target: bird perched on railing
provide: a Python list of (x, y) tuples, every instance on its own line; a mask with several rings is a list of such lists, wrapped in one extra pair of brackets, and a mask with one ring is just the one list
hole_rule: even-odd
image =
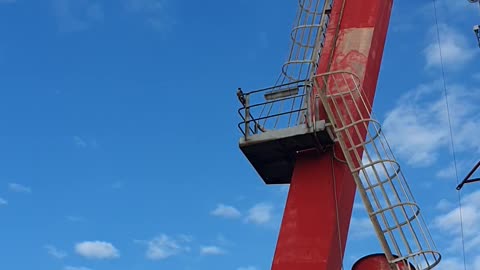
[(246, 104), (246, 99), (244, 94), (241, 88), (238, 88), (237, 92), (237, 96), (239, 100), (245, 108)]

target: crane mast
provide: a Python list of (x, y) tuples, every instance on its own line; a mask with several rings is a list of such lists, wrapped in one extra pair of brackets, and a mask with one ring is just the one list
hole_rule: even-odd
[(289, 57), (283, 66), (279, 79), (273, 87), (247, 92), (240, 89), (236, 92), (243, 106), (239, 110), (242, 121), (238, 124), (242, 134), (239, 145), (241, 150), (266, 184), (291, 184), (272, 265), (272, 270), (342, 270), (344, 252), (348, 234), (355, 194), (359, 193), (376, 234), (383, 253), (371, 255), (360, 259), (354, 266), (355, 270), (370, 269), (422, 270), (433, 269), (440, 261), (441, 257), (436, 248), (400, 167), (393, 154), (382, 132), (380, 123), (372, 117), (372, 108), (393, 1), (389, 0), (299, 0), (296, 22), (291, 33), (292, 44)]

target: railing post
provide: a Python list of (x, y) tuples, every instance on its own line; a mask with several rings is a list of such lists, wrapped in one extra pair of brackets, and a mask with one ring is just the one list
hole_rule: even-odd
[(249, 102), (250, 96), (251, 95), (247, 94), (245, 96), (245, 140), (248, 140), (248, 138), (250, 131), (249, 125), (250, 121), (250, 109)]
[(312, 86), (310, 81), (309, 81), (305, 83), (306, 87), (306, 111), (304, 112), (305, 114), (305, 121), (308, 128), (312, 127), (312, 114), (311, 110), (312, 98)]

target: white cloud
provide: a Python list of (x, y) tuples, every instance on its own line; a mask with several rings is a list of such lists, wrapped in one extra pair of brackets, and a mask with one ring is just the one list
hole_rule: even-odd
[[(439, 19), (448, 18), (448, 22), (459, 21), (468, 21), (471, 17), (468, 15), (472, 15), (474, 16), (478, 14), (477, 8), (466, 0), (462, 1), (442, 0), (436, 0), (437, 11)], [(433, 14), (433, 2), (426, 2), (426, 6), (418, 10), (421, 12), (417, 15)], [(458, 14), (462, 14), (462, 16), (458, 16)], [(475, 4), (478, 6), (478, 3)]]
[[(462, 239), (462, 224), (466, 251), (475, 251), (480, 243), (480, 191), (476, 191), (465, 196), (462, 200), (462, 208), (458, 207), (447, 211), (438, 216), (434, 220), (434, 227), (451, 239), (448, 251), (456, 253), (461, 247)], [(453, 205), (455, 204), (451, 203), (449, 204)]]
[(75, 145), (79, 148), (97, 148), (98, 146), (98, 142), (94, 139), (87, 140), (87, 139), (78, 136), (74, 136), (73, 139)]
[(467, 263), (465, 266), (464, 263), (463, 258), (451, 257), (447, 257), (449, 256), (443, 258), (440, 264), (434, 269), (443, 270), (462, 270), (466, 269), (471, 270), (480, 270), (480, 256), (471, 256), (467, 257)]
[(112, 188), (115, 189), (122, 189), (125, 185), (125, 183), (121, 181), (116, 181), (118, 182), (114, 182), (112, 185)]
[(441, 270), (464, 270), (464, 263), (462, 260), (454, 258), (449, 258), (445, 259), (446, 258), (442, 259), (441, 264), (439, 264), (438, 269)]
[(473, 74), (473, 78), (476, 80), (479, 80), (480, 82), (480, 72), (475, 73)]
[(66, 266), (62, 269), (67, 270), (92, 270), (92, 269), (85, 267), (78, 267), (70, 266)]
[(457, 160), (456, 168), (455, 169), (455, 165), (452, 161), (448, 166), (442, 168), (436, 173), (437, 177), (441, 178), (450, 179), (456, 179), (456, 169), (458, 170), (459, 176), (459, 177), (463, 177), (463, 173), (466, 173), (465, 174), (471, 170), (474, 166), (478, 160), (478, 159), (477, 155), (473, 155), (472, 159), (469, 160), (465, 159)]
[(363, 239), (369, 237), (376, 235), (375, 234), (371, 220), (368, 218), (364, 218), (352, 217), (350, 223), (350, 231), (349, 233), (353, 239)]
[[(473, 59), (477, 51), (465, 36), (461, 35), (460, 32), (447, 25), (439, 25), (440, 31), (441, 48), (444, 66), (449, 69), (459, 69)], [(426, 65), (428, 68), (435, 67), (439, 67), (441, 63), (440, 58), (436, 27), (430, 31), (431, 32), (430, 36), (431, 42), (424, 50), (424, 54), (426, 59)]]
[(454, 178), (456, 175), (454, 163), (452, 162), (451, 164), (446, 167), (444, 167), (437, 172), (436, 175), (437, 177), (441, 178), (450, 179), (454, 179)]
[[(412, 91), (408, 92), (401, 97), (394, 108), (387, 114), (383, 125), (387, 138), (398, 156), (407, 160), (410, 165), (417, 166), (426, 166), (436, 162), (441, 150), (450, 150), (450, 141), (449, 126), (444, 96), (443, 85), (439, 80), (433, 83), (421, 85)], [(447, 85), (449, 94), (448, 96), (455, 144), (457, 153), (467, 152), (471, 153), (480, 152), (480, 140), (476, 139), (480, 131), (480, 89), (456, 84)], [(440, 172), (440, 176), (447, 176), (450, 172), (447, 170)]]
[(72, 222), (80, 222), (85, 221), (85, 218), (80, 216), (69, 215), (69, 216), (64, 217), (69, 221)]
[(89, 0), (80, 1), (70, 0), (52, 0), (53, 8), (58, 24), (60, 30), (62, 31), (69, 32), (80, 31), (88, 29), (94, 22), (102, 21), (104, 17), (103, 7), (99, 3)]
[(211, 215), (227, 218), (238, 218), (242, 215), (241, 214), (239, 210), (232, 206), (222, 204), (218, 204), (216, 208), (211, 212)]
[(85, 140), (78, 136), (74, 136), (73, 139), (76, 146), (81, 148), (85, 148), (89, 145), (88, 144)]
[(365, 209), (365, 207), (363, 203), (364, 202), (359, 201), (359, 202), (356, 201), (355, 203), (354, 201), (353, 210), (358, 210)]
[(166, 5), (166, 1), (162, 0), (126, 0), (125, 3), (126, 8), (131, 11), (140, 12), (140, 11), (145, 12), (154, 12), (160, 10), (164, 10)]
[(10, 191), (21, 193), (31, 193), (31, 191), (32, 191), (30, 187), (25, 186), (15, 183), (10, 183), (9, 186)]
[(200, 248), (200, 254), (203, 255), (222, 255), (226, 253), (223, 249), (217, 246), (204, 246)]
[(273, 206), (269, 204), (263, 203), (259, 203), (251, 208), (248, 212), (248, 214), (245, 220), (245, 221), (249, 223), (260, 224), (265, 224), (272, 220), (273, 214), (272, 215), (273, 210)]
[(55, 258), (59, 259), (63, 259), (63, 258), (67, 257), (67, 253), (64, 251), (60, 250), (55, 247), (51, 245), (48, 245), (44, 247), (47, 250), (48, 254)]
[(76, 253), (86, 258), (91, 259), (113, 259), (119, 257), (119, 252), (111, 243), (98, 241), (84, 241), (86, 242), (76, 243), (75, 248)]
[(441, 199), (437, 204), (436, 207), (438, 210), (445, 211), (450, 209), (455, 205), (453, 204), (449, 201), (445, 199)]
[(159, 236), (148, 241), (136, 241), (147, 245), (146, 257), (151, 260), (163, 260), (175, 256), (180, 255), (181, 253), (189, 251), (191, 249), (185, 244), (191, 241), (191, 237), (181, 236), (177, 238), (173, 238), (163, 234)]
[(238, 270), (257, 270), (257, 268), (253, 266), (247, 266), (245, 267), (240, 267), (236, 269)]
[[(480, 227), (477, 225), (480, 224), (480, 191), (476, 191), (465, 196), (462, 200), (462, 208), (461, 210), (463, 218), (463, 222), (464, 232), (466, 236), (470, 236), (480, 234)], [(461, 222), (460, 217), (460, 208), (458, 207), (437, 217), (434, 222), (437, 227), (446, 232), (453, 233), (460, 233), (460, 227)]]
[(0, 206), (4, 206), (8, 205), (8, 201), (2, 198), (0, 198)]
[(162, 0), (124, 0), (125, 8), (127, 11), (139, 14), (144, 17), (145, 22), (154, 29), (158, 31), (169, 31), (174, 23), (174, 21), (171, 16), (170, 1)]

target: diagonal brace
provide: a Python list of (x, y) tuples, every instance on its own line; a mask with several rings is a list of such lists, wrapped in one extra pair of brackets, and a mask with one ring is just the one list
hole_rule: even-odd
[(469, 173), (462, 182), (458, 185), (456, 189), (459, 190), (461, 190), (464, 185), (467, 184), (476, 182), (480, 182), (480, 178), (476, 178), (470, 179), (472, 176), (477, 170), (480, 166), (480, 160)]

